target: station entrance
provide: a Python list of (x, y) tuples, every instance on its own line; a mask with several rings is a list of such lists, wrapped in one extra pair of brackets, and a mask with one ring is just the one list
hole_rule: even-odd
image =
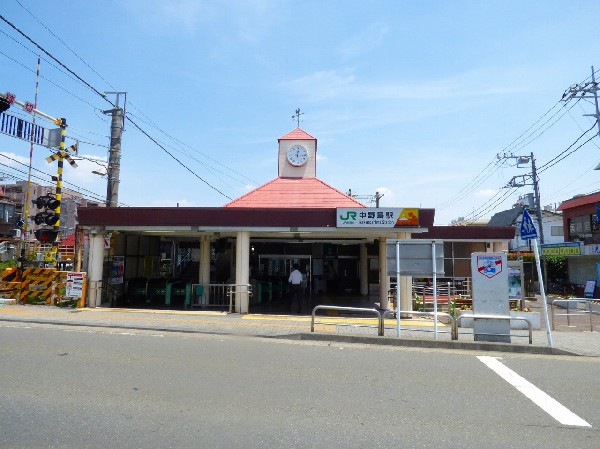
[[(102, 302), (112, 307), (188, 310), (228, 310), (230, 303), (228, 295), (235, 279), (235, 238), (216, 238), (210, 245), (210, 282), (200, 282), (201, 263), (200, 244), (197, 240), (120, 233), (114, 236), (114, 254), (105, 259)], [(288, 279), (294, 264), (298, 264), (303, 277), (302, 292), (307, 309), (319, 304), (360, 307), (372, 307), (377, 297), (377, 244), (366, 244), (368, 257), (362, 261), (360, 257), (360, 243), (334, 240), (306, 242), (294, 240), (251, 238), (249, 259), (250, 313), (290, 314), (291, 307)], [(373, 295), (360, 293), (360, 263), (367, 263)]]

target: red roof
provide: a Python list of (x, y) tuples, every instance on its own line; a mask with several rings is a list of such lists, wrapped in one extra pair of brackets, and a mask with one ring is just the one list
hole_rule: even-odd
[(230, 208), (236, 207), (255, 208), (314, 208), (365, 207), (364, 204), (316, 178), (288, 178), (278, 177), (267, 183), (228, 203), (223, 207)]
[(310, 135), (300, 128), (299, 127), (294, 130), (279, 138), (278, 141), (283, 140), (317, 140), (315, 137)]
[(61, 246), (65, 246), (74, 247), (75, 245), (75, 233), (71, 233), (73, 234), (68, 235), (63, 239), (61, 240), (60, 244)]
[(559, 211), (563, 211), (575, 208), (592, 204), (600, 203), (600, 192), (596, 192), (588, 195), (577, 196), (571, 199), (562, 202), (557, 209)]

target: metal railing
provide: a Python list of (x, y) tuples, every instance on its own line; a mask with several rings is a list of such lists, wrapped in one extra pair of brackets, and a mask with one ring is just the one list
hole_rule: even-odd
[[(567, 325), (571, 327), (571, 316), (584, 316), (587, 314), (589, 314), (590, 331), (593, 331), (593, 327), (592, 318), (593, 313), (591, 307), (590, 301), (592, 301), (595, 299), (581, 298), (571, 298), (569, 299), (554, 299), (551, 304), (551, 320), (552, 330), (556, 329), (555, 328), (555, 316), (567, 316)], [(566, 304), (566, 313), (556, 314), (554, 305), (558, 305), (559, 304)], [(587, 304), (590, 310), (580, 310), (576, 308), (579, 303)], [(571, 304), (575, 304), (575, 309), (578, 312), (570, 313)]]
[[(426, 332), (441, 333), (450, 333), (451, 337), (451, 340), (457, 340), (455, 318), (451, 314), (442, 312), (438, 312), (406, 311), (400, 311), (400, 315), (423, 316), (438, 317), (438, 322), (440, 317), (449, 319), (451, 324), (451, 328), (450, 332), (444, 331), (425, 329), (420, 328), (402, 327), (400, 329)], [(383, 324), (386, 317), (391, 316), (395, 316), (397, 312), (396, 310), (388, 310), (383, 312), (382, 316)], [(384, 327), (384, 324), (381, 325)]]
[(192, 284), (192, 291), (191, 308), (218, 308), (227, 309), (231, 313), (235, 306), (235, 298), (236, 294), (248, 294), (249, 297), (253, 297), (252, 284)]
[(315, 319), (316, 311), (321, 310), (343, 311), (357, 313), (368, 313), (376, 315), (378, 322), (377, 326), (356, 324), (352, 323), (345, 323), (337, 321), (335, 322), (329, 322), (319, 321), (318, 324), (342, 326), (367, 327), (377, 327), (379, 336), (384, 336), (383, 323), (381, 313), (376, 309), (335, 306), (319, 305), (314, 307), (311, 314), (311, 333), (314, 333)]
[[(455, 322), (456, 330), (456, 338), (458, 341), (458, 327), (460, 323), (461, 319), (466, 318), (478, 319), (499, 320), (516, 320), (525, 321), (528, 326), (528, 332), (529, 344), (533, 344), (533, 339), (532, 324), (531, 320), (525, 317), (512, 316), (506, 315), (483, 315), (468, 314), (464, 315), (460, 315), (456, 318)], [(484, 333), (478, 332), (477, 335), (504, 336), (525, 337), (525, 335), (519, 334), (514, 334), (509, 332), (508, 334), (494, 333)]]

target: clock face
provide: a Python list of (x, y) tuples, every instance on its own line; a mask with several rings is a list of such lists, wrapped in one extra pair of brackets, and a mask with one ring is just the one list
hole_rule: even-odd
[(302, 166), (307, 162), (308, 158), (308, 152), (306, 148), (301, 145), (294, 145), (287, 151), (287, 159), (291, 165), (296, 166)]

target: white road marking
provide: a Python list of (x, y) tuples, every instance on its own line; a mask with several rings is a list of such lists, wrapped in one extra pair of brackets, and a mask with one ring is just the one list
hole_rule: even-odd
[(592, 427), (590, 424), (576, 415), (550, 396), (504, 365), (496, 357), (484, 356), (478, 356), (477, 358), (536, 404), (543, 410), (563, 425), (586, 427)]

